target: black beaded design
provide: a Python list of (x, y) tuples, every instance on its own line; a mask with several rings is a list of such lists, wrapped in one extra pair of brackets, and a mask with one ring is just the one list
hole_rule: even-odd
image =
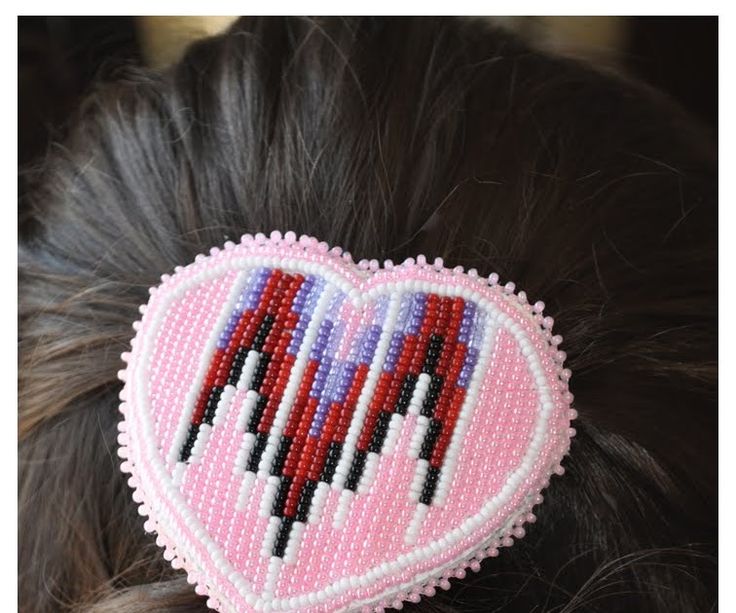
[(306, 522), (308, 518), (310, 508), (313, 496), (317, 486), (317, 481), (307, 479), (300, 494), (299, 500), (297, 505), (296, 520), (302, 522)]
[(422, 372), (433, 376), (438, 361), (441, 354), (444, 342), (444, 338), (441, 335), (431, 334), (424, 363), (422, 368)]
[(246, 470), (252, 472), (257, 472), (260, 459), (267, 444), (269, 435), (265, 433), (260, 432), (256, 434), (256, 440), (247, 466)]
[(430, 505), (439, 480), (440, 468), (430, 466), (428, 470), (423, 489), (419, 501), (424, 504)]
[(330, 484), (332, 481), (342, 453), (343, 444), (337, 441), (332, 441), (329, 446), (324, 466), (320, 478), (320, 480)]
[(260, 389), (266, 374), (271, 358), (271, 354), (267, 353), (261, 353), (258, 359), (258, 362), (255, 368), (251, 384), (249, 389), (258, 391)]
[(380, 453), (388, 431), (388, 427), (393, 413), (386, 411), (380, 411), (377, 420), (376, 424), (368, 449), (371, 452)]
[(294, 518), (284, 517), (282, 520), (275, 542), (273, 549), (273, 555), (280, 558), (283, 558), (288, 542), (292, 527), (294, 522)]
[(284, 513), (284, 509), (290, 487), (293, 480), (293, 478), (284, 476), (281, 481), (274, 501), (272, 515), (279, 517), (283, 517)]
[(355, 491), (364, 469), (367, 457), (366, 451), (356, 450), (345, 484), (345, 489)]
[(442, 429), (443, 425), (442, 421), (441, 421), (431, 417), (427, 432), (420, 451), (419, 459), (430, 460), (433, 451)]
[(212, 426), (217, 406), (224, 390), (224, 387), (218, 386), (213, 386), (208, 397), (203, 417), (202, 422)]
[(248, 427), (247, 431), (255, 434), (268, 402), (268, 397), (260, 394), (259, 396), (249, 421)]
[(395, 409), (396, 413), (403, 416), (407, 414), (408, 407), (414, 391), (418, 377), (410, 373), (404, 378)]
[(267, 338), (275, 319), (276, 318), (272, 315), (267, 314), (261, 323), (252, 343), (252, 349), (256, 351), (260, 352)]
[(181, 462), (186, 462), (191, 455), (199, 430), (199, 424), (190, 424), (189, 427), (186, 440), (180, 451), (179, 460)]
[(433, 416), (444, 382), (444, 378), (434, 373), (431, 378), (425, 398), (420, 412), (422, 416), (431, 417)]
[(227, 381), (227, 385), (236, 386), (242, 373), (243, 368), (248, 354), (248, 349), (242, 346), (237, 349), (233, 361)]
[(282, 435), (277, 451), (272, 463), (271, 475), (277, 476), (281, 476), (285, 462), (293, 440), (294, 438)]

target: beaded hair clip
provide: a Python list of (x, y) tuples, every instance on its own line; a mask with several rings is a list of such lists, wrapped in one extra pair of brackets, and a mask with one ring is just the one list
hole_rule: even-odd
[(561, 461), (574, 434), (569, 422), (575, 418), (560, 337), (551, 335), (552, 318), (543, 316), (543, 303), (530, 304), (511, 282), (500, 287), (497, 274), (481, 279), (475, 270), (447, 269), (440, 258), (429, 264), (422, 255), (398, 265), (365, 260), (355, 265), (349, 254), (310, 237), (276, 232), (244, 237), (162, 277), (134, 326), (137, 333), (124, 360), (119, 454), (145, 525), (174, 568), (184, 568), (209, 607), (224, 612), (263, 611), (381, 611), (449, 587), (449, 579), (480, 568), (480, 561), (522, 537), (552, 473), (562, 474)]

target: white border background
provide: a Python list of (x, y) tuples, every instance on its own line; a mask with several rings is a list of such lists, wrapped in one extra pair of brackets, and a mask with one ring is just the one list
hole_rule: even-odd
[[(4, 50), (1, 55), (6, 82), (17, 83), (17, 15), (78, 15), (119, 14), (123, 8), (127, 14), (254, 14), (297, 15), (304, 14), (341, 15), (364, 14), (407, 15), (429, 14), (438, 15), (711, 15), (719, 15), (719, 108), (727, 111), (719, 114), (719, 147), (723, 168), (733, 168), (734, 118), (729, 111), (735, 109), (733, 60), (736, 50), (735, 3), (724, 1), (687, 2), (680, 0), (658, 2), (639, 0), (600, 1), (593, 4), (579, 0), (492, 2), (473, 0), (436, 1), (379, 0), (340, 2), (336, 0), (271, 0), (267, 3), (210, 0), (207, 4), (168, 0), (131, 0), (123, 4), (103, 4), (89, 0), (75, 0), (61, 4), (48, 0), (19, 2), (11, 0), (3, 3), (0, 36)], [(736, 241), (731, 240), (736, 232), (736, 201), (732, 182), (720, 181), (719, 210), (719, 247), (720, 313), (724, 314), (719, 332), (721, 373), (733, 373), (736, 355), (728, 350), (736, 340), (736, 318), (727, 309), (736, 305)], [(2, 284), (17, 296), (17, 90), (15, 95), (1, 97), (2, 116), (6, 124), (6, 133), (16, 137), (3, 139), (2, 185), (5, 191), (0, 225), (2, 258)], [(720, 394), (719, 427), (719, 467), (720, 471), (719, 516), (727, 518), (736, 507), (736, 445), (727, 443), (736, 433), (736, 389), (722, 388)], [(2, 302), (0, 371), (6, 396), (6, 412), (10, 413), (17, 396), (17, 303), (7, 300)], [(10, 502), (2, 507), (3, 524), (8, 533), (3, 535), (4, 548), (0, 561), (0, 585), (6, 603), (17, 602), (17, 497), (8, 495)], [(17, 492), (17, 427), (10, 427), (15, 421), (6, 414), (0, 440), (0, 460), (5, 468), (2, 472), (2, 490)], [(733, 573), (736, 547), (736, 523), (725, 522), (719, 526), (720, 576), (722, 586)], [(725, 611), (736, 610), (736, 595), (733, 590), (721, 590), (719, 608)]]

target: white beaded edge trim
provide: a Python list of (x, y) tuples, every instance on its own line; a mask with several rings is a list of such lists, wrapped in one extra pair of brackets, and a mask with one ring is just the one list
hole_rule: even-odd
[[(525, 504), (505, 526), (480, 545), (472, 546), (442, 569), (434, 569), (409, 583), (390, 588), (391, 596), (387, 597), (383, 594), (349, 605), (363, 607), (363, 611), (381, 611), (387, 607), (400, 608), (402, 601), (418, 602), (423, 595), (433, 596), (437, 588), (449, 589), (449, 579), (465, 577), (465, 569), (478, 570), (481, 559), (498, 555), (498, 547), (512, 545), (513, 537), (520, 538), (524, 535), (523, 524), (535, 521), (531, 509), (542, 501), (541, 491), (548, 487), (551, 474), (564, 474), (561, 462), (569, 452), (570, 439), (576, 434), (574, 428), (569, 427), (562, 439), (546, 477), (532, 489), (537, 491), (528, 495)], [(176, 554), (177, 545), (158, 529), (161, 524), (157, 519), (149, 518), (144, 527), (149, 532), (158, 532), (157, 545), (164, 548), (164, 557), (176, 568), (183, 568), (187, 573), (188, 582), (195, 585), (196, 593), (209, 596), (207, 606), (220, 610), (233, 610), (226, 599), (219, 596), (214, 586), (206, 583), (198, 568)], [(377, 260), (363, 260), (356, 265), (360, 271), (370, 271), (364, 278), (380, 270), (390, 271), (395, 268), (416, 268), (431, 269), (449, 277), (463, 274), (463, 268), (459, 266), (451, 270), (444, 268), (441, 258), (436, 258), (431, 266), (423, 256), (418, 256), (416, 260), (409, 258), (396, 267), (391, 260), (385, 260), (382, 269)], [(508, 300), (528, 318), (530, 313), (541, 327), (550, 351), (562, 343), (562, 337), (551, 335), (552, 317), (541, 317), (545, 305), (541, 301), (529, 306), (524, 292), (517, 292), (516, 301)], [(301, 246), (304, 252), (318, 252), (322, 254), (341, 255), (345, 263), (353, 263), (350, 254), (337, 247), (332, 249), (315, 238), (303, 235), (298, 240), (292, 231), (282, 236), (287, 245)], [(552, 354), (560, 384), (558, 393), (563, 393), (569, 421), (576, 419), (578, 413), (570, 407), (573, 399), (567, 385), (571, 375), (570, 370), (562, 368), (566, 354), (558, 350)], [(117, 424), (120, 431), (118, 455), (123, 459), (121, 470), (126, 473), (133, 473), (128, 458), (125, 411), (125, 385), (121, 394), (123, 419)], [(281, 232), (273, 231), (268, 239), (260, 232), (255, 237), (245, 234), (240, 241), (246, 244), (254, 242), (258, 245), (279, 245), (282, 240)], [(137, 485), (138, 478), (132, 475), (127, 482), (133, 490), (133, 498), (139, 505), (139, 515), (150, 516), (150, 509)], [(498, 284), (498, 275), (494, 272), (486, 280), (478, 277), (475, 269), (467, 270), (467, 276), (478, 279), (478, 285), (494, 287)], [(514, 295), (515, 284), (507, 283), (503, 289), (506, 296)], [(126, 371), (122, 370), (117, 374), (124, 383), (127, 378)], [(229, 240), (224, 246), (225, 250), (233, 249), (236, 245)], [(127, 363), (131, 354), (125, 351), (120, 357)], [(136, 321), (132, 326), (137, 332), (142, 322)], [(163, 274), (162, 285), (167, 283), (171, 277)], [(205, 256), (201, 254), (195, 257), (195, 263), (200, 262)], [(153, 287), (148, 291), (152, 296), (159, 287)], [(215, 247), (209, 252), (213, 255), (221, 251)], [(186, 267), (177, 266), (175, 272), (182, 272)], [(144, 313), (148, 305), (142, 305), (139, 310)], [(135, 344), (135, 336), (130, 345)]]

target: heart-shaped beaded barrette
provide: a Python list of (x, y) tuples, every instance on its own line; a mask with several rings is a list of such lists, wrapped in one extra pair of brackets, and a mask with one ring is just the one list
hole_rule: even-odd
[(497, 275), (482, 279), (474, 270), (446, 269), (440, 258), (429, 264), (423, 256), (400, 263), (352, 260), (349, 254), (309, 237), (277, 232), (247, 236), (163, 277), (134, 326), (137, 332), (124, 359), (119, 451), (140, 512), (174, 567), (184, 568), (198, 593), (209, 595), (208, 606), (223, 612), (264, 611), (374, 611), (430, 596), (490, 556), (524, 534), (523, 523), (535, 521), (532, 509), (553, 472), (562, 473), (560, 462), (569, 449), (574, 413), (559, 336), (551, 335), (552, 320), (510, 283), (500, 287)]

